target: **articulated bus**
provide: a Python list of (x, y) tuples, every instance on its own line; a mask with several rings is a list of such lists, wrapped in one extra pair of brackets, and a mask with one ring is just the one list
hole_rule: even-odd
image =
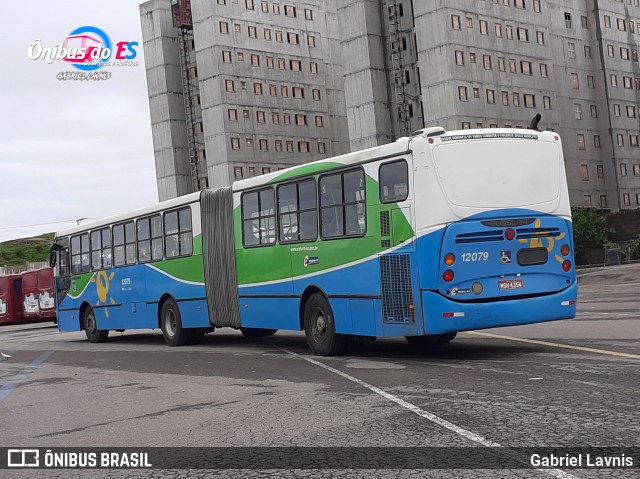
[(110, 330), (161, 328), (168, 345), (184, 345), (221, 326), (239, 329), (247, 336), (266, 336), (278, 330), (304, 331), (313, 354), (341, 355), (352, 340), (404, 336), (412, 344), (429, 345), (449, 342), (461, 331), (525, 324), (575, 317), (577, 285), (573, 260), (572, 224), (561, 141), (557, 133), (506, 129), (446, 131), (431, 127), (390, 144), (235, 182), (232, 187), (200, 192), (57, 233), (52, 257), (56, 267), (57, 312), (60, 331), (84, 331), (91, 342), (105, 341)]

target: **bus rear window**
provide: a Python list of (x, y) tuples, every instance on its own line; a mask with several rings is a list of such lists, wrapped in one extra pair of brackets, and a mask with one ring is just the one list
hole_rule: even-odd
[(549, 142), (516, 140), (451, 142), (434, 148), (434, 161), (441, 184), (448, 201), (455, 206), (475, 208), (521, 208), (552, 202), (558, 199), (562, 182), (561, 154), (558, 145)]

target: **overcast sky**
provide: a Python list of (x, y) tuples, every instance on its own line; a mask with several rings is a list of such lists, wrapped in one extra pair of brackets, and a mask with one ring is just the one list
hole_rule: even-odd
[[(31, 0), (27, 2), (4, 2), (2, 17), (6, 20), (0, 30), (0, 58), (3, 66), (0, 72), (0, 241), (54, 231), (73, 225), (78, 218), (95, 219), (157, 202), (155, 174), (138, 2), (127, 0), (111, 0), (107, 2)], [(101, 81), (60, 81), (56, 77), (60, 71), (78, 71), (67, 62), (56, 60), (50, 64), (43, 60), (31, 60), (28, 55), (28, 45), (38, 37), (46, 48), (63, 42), (70, 32), (80, 26), (96, 26), (108, 34), (113, 44), (122, 41), (138, 41), (137, 66), (103, 68), (97, 71), (111, 71), (111, 79)]]

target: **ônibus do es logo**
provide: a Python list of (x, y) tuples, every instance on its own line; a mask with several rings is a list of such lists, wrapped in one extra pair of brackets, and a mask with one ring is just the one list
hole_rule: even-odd
[(54, 44), (52, 48), (43, 46), (40, 39), (36, 39), (28, 46), (28, 57), (33, 60), (43, 60), (50, 64), (59, 59), (78, 71), (64, 71), (57, 74), (58, 80), (105, 80), (111, 77), (111, 71), (96, 71), (105, 67), (138, 66), (139, 62), (135, 61), (138, 51), (139, 41), (121, 41), (113, 42), (104, 30), (93, 26), (82, 26), (71, 31), (62, 43)]

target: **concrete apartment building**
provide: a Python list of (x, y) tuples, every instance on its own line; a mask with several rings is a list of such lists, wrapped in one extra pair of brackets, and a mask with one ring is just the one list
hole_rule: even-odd
[[(258, 175), (265, 164), (272, 168), (315, 159), (322, 154), (299, 155), (297, 141), (324, 142), (327, 156), (387, 143), (425, 126), (441, 126), (450, 129), (485, 127), (526, 128), (538, 111), (543, 117), (540, 127), (557, 131), (562, 135), (572, 204), (614, 210), (640, 207), (640, 110), (640, 72), (637, 43), (640, 39), (640, 0), (348, 0), (305, 2), (256, 1), (252, 11), (245, 0), (194, 2), (193, 20), (209, 182), (213, 187), (233, 180), (238, 165), (250, 165)], [(247, 62), (224, 63), (221, 52), (230, 47), (229, 40), (246, 54), (270, 55), (298, 53), (301, 62), (320, 60), (327, 67), (316, 76), (304, 72), (305, 101), (316, 80), (323, 82), (322, 100), (301, 111), (310, 119), (319, 111), (326, 119), (321, 134), (314, 136), (313, 124), (303, 128), (307, 136), (295, 137), (296, 130), (279, 129), (271, 122), (227, 121), (225, 110), (235, 103), (216, 100), (225, 97), (223, 81), (233, 77), (250, 85), (264, 71), (249, 68)], [(167, 91), (151, 90), (158, 77), (174, 77), (173, 90), (180, 96), (179, 74), (168, 74), (178, 62), (176, 46), (166, 40), (178, 37), (177, 29), (171, 26), (169, 0), (154, 0), (141, 6), (157, 164), (185, 171), (175, 139), (184, 134), (184, 105), (175, 100), (175, 115), (154, 107), (154, 101), (169, 104)], [(219, 35), (217, 23), (227, 18), (230, 26), (240, 23), (243, 34), (248, 26), (268, 21), (271, 29), (299, 30), (302, 36), (310, 29), (325, 42), (301, 53), (286, 42), (251, 41), (244, 36)], [(263, 131), (272, 143), (275, 134), (294, 136), (293, 155), (283, 155), (271, 145), (267, 151), (244, 146), (248, 136), (258, 142)], [(271, 109), (293, 108), (287, 98), (238, 96), (237, 111), (249, 109), (252, 116), (267, 98)], [(158, 168), (158, 183), (173, 185), (177, 174)], [(261, 14), (274, 8), (296, 7), (299, 16)], [(283, 77), (269, 76), (269, 81), (283, 82), (294, 74), (287, 66)], [(307, 8), (313, 9), (313, 22), (301, 20)], [(159, 42), (166, 46), (161, 55), (147, 50), (156, 46)], [(234, 150), (230, 138), (240, 138), (242, 149)], [(166, 28), (156, 26), (161, 10)], [(173, 48), (172, 63), (166, 63), (167, 51)], [(187, 170), (182, 192), (189, 186)], [(267, 70), (267, 75), (278, 74), (277, 69)], [(162, 199), (169, 190), (160, 188)]]
[(186, 194), (198, 188), (226, 186), (237, 179), (345, 153), (349, 150), (337, 13), (329, 1), (313, 0), (285, 3), (255, 0), (229, 0), (185, 1), (153, 0), (140, 5), (159, 196), (162, 200)]

